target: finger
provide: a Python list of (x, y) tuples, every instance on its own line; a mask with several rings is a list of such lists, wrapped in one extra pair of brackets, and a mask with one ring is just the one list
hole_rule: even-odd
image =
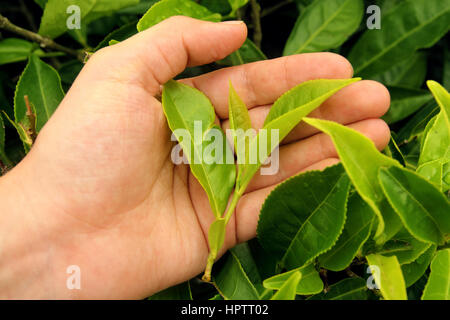
[[(294, 175), (312, 165), (325, 159), (338, 157), (335, 147), (330, 137), (322, 132), (313, 136), (297, 142), (282, 146), (279, 151), (279, 169), (275, 175), (263, 175), (257, 173), (247, 188), (247, 192), (249, 192), (279, 183), (284, 180)], [(388, 126), (383, 120), (377, 119), (365, 120), (349, 125), (349, 127), (358, 131), (373, 141), (377, 149), (381, 150), (385, 148), (389, 142), (390, 138), (390, 131)]]
[[(381, 84), (377, 82), (368, 80), (354, 83), (344, 88), (331, 97), (307, 117), (318, 118), (333, 121), (346, 125), (367, 119), (379, 118), (385, 114), (389, 108), (390, 98), (388, 90)], [(308, 137), (318, 132), (316, 128), (308, 125), (302, 121), (298, 126), (294, 128), (290, 134), (284, 139), (283, 144)], [(269, 112), (271, 106), (263, 106), (254, 108), (249, 111), (253, 127), (258, 130), (263, 127), (264, 120)], [(222, 121), (223, 130), (229, 129), (229, 120)]]
[[(265, 188), (245, 194), (240, 200), (234, 216), (236, 220), (235, 223), (236, 227), (236, 242), (238, 243), (247, 241), (255, 237), (257, 225), (262, 204), (269, 194), (278, 185), (272, 185)], [(322, 170), (339, 162), (339, 160), (334, 158), (324, 159), (308, 167), (304, 168), (301, 172), (313, 170)]]
[[(193, 66), (205, 64), (222, 59), (240, 47), (246, 39), (247, 31), (245, 24), (239, 21), (216, 23), (199, 20), (181, 16), (176, 16), (168, 19), (136, 35), (121, 43), (99, 50), (90, 60), (93, 74), (97, 74), (98, 77), (104, 77), (105, 73), (109, 76), (116, 73), (115, 78), (124, 81), (141, 85), (152, 94), (157, 94), (160, 90), (160, 86), (180, 73), (188, 66)], [(102, 59), (103, 63), (91, 63)]]
[(282, 94), (293, 87), (305, 81), (314, 79), (327, 78), (337, 79), (342, 78), (350, 78), (353, 74), (352, 66), (344, 57), (331, 53), (308, 53), (252, 63), (244, 65), (226, 68), (196, 77), (182, 80), (184, 82), (193, 86), (203, 92), (209, 97), (216, 109), (218, 116), (223, 119), (228, 118), (228, 102), (229, 80), (235, 89), (249, 109), (254, 107), (273, 103)]

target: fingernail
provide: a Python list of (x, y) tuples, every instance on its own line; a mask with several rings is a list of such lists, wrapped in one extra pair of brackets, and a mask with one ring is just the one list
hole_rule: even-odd
[(229, 20), (231, 21), (227, 21), (221, 22), (224, 24), (239, 25), (243, 23), (243, 21), (241, 20)]

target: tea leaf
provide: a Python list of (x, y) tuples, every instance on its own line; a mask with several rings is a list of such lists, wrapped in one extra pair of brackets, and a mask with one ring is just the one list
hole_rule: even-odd
[(232, 66), (245, 64), (263, 60), (266, 60), (267, 58), (263, 52), (249, 39), (246, 39), (243, 45), (236, 51), (231, 54), (225, 58), (216, 62), (221, 65), (227, 65)]
[(349, 59), (355, 69), (355, 73), (365, 78), (369, 78), (385, 71), (400, 62), (406, 59), (416, 50), (430, 47), (434, 44), (449, 30), (450, 8), (450, 2), (439, 0), (409, 0), (401, 3), (383, 16), (381, 29), (367, 30), (360, 38), (349, 54)]
[(301, 273), (297, 271), (290, 275), (290, 276), (281, 287), (274, 295), (271, 299), (272, 300), (294, 300), (296, 295), (296, 289), (298, 284), (301, 279)]
[(397, 215), (387, 202), (378, 180), (378, 169), (383, 166), (387, 166), (392, 165), (399, 166), (398, 162), (384, 155), (378, 151), (372, 141), (356, 131), (336, 123), (324, 120), (305, 118), (304, 121), (331, 136), (342, 163), (353, 184), (361, 197), (366, 201), (378, 217), (378, 225), (375, 236), (378, 242), (382, 243), (388, 240), (400, 230), (401, 226), (401, 221)]
[(362, 246), (369, 237), (372, 227), (375, 214), (368, 204), (355, 192), (349, 199), (347, 207), (347, 217), (343, 231), (335, 245), (327, 252), (318, 257), (321, 266), (329, 270), (336, 271), (340, 271), (349, 266)]
[(86, 25), (94, 20), (106, 15), (116, 10), (139, 3), (139, 0), (117, 0), (113, 1), (107, 0), (48, 0), (48, 2), (46, 3), (39, 30), (39, 34), (52, 38), (55, 38), (63, 34), (68, 31), (66, 23), (67, 18), (69, 18), (70, 14), (66, 12), (70, 5), (77, 5), (80, 9), (80, 20)]
[[(243, 266), (243, 264), (239, 256), (242, 257), (241, 252), (231, 249), (223, 265), (219, 270), (214, 270), (213, 280), (221, 295), (227, 300), (241, 300), (245, 299), (250, 300), (260, 300), (260, 294), (257, 289), (257, 286), (250, 279)], [(247, 267), (255, 262), (246, 260), (247, 270), (256, 270), (256, 267)]]
[(408, 264), (404, 264), (401, 266), (403, 275), (405, 280), (406, 287), (409, 287), (419, 280), (424, 273), (425, 273), (428, 268), (436, 250), (436, 245), (431, 245), (425, 252), (414, 261)]
[(389, 300), (407, 300), (406, 288), (400, 265), (396, 257), (395, 256), (389, 257), (385, 257), (381, 255), (371, 254), (366, 257), (368, 262), (370, 266), (374, 266), (378, 267), (380, 272), (373, 272), (374, 279), (379, 288), (384, 299)]
[[(249, 155), (259, 155), (256, 163), (250, 163), (243, 167), (243, 172), (240, 186), (246, 186), (261, 166), (267, 159), (270, 154), (276, 147), (303, 118), (317, 108), (331, 96), (343, 88), (361, 79), (359, 77), (354, 79), (332, 80), (325, 79), (308, 81), (301, 84), (290, 90), (277, 99), (270, 110), (268, 115), (265, 120), (263, 130), (267, 134), (264, 136), (259, 134), (251, 141)], [(259, 151), (263, 144), (266, 144), (267, 155), (261, 156)], [(272, 136), (272, 130), (276, 130), (278, 134), (278, 139)], [(267, 137), (266, 141), (262, 138)]]
[(380, 168), (379, 177), (380, 183), (384, 192), (390, 203), (398, 214), (406, 228), (412, 235), (418, 239), (429, 243), (442, 244), (445, 240), (445, 235), (450, 233), (450, 203), (442, 193), (433, 185), (415, 173), (406, 169), (397, 167)]
[(368, 289), (365, 280), (361, 278), (347, 278), (335, 284), (331, 285), (328, 289), (329, 291), (325, 293), (325, 292), (312, 296), (306, 300), (367, 300), (367, 291)]
[(326, 0), (322, 1), (317, 1), (308, 6), (298, 18), (296, 23), (288, 39), (282, 55), (288, 55), (301, 53), (325, 51), (331, 49), (339, 47), (352, 34), (356, 31), (362, 19), (364, 11), (364, 4), (362, 0)]
[(427, 84), (432, 92), (441, 109), (434, 121), (427, 125), (424, 135), (417, 171), (422, 176), (436, 185), (444, 192), (450, 189), (450, 95), (439, 83), (432, 81), (428, 81)]
[(382, 83), (389, 86), (394, 86), (406, 88), (420, 88), (425, 80), (427, 69), (427, 58), (425, 52), (414, 52), (409, 58), (402, 61), (395, 65), (385, 72), (373, 77), (373, 79)]
[(281, 265), (289, 270), (306, 265), (310, 261), (333, 246), (342, 231), (345, 221), (346, 207), (349, 185), (349, 181), (342, 167), (338, 165), (326, 169), (322, 172), (318, 171), (307, 172), (288, 180), (277, 187), (268, 197), (262, 207), (257, 232), (260, 241), (265, 249), (280, 261)]
[[(214, 125), (215, 117), (214, 109), (208, 98), (201, 92), (193, 88), (175, 81), (170, 81), (164, 85), (162, 97), (163, 109), (167, 119), (170, 128), (179, 141), (184, 153), (189, 161), (191, 171), (198, 180), (207, 193), (211, 207), (216, 217), (220, 217), (227, 205), (230, 194), (234, 186), (236, 173), (234, 162), (230, 163), (225, 157), (232, 152), (229, 148), (224, 134), (221, 129)], [(223, 147), (223, 154), (215, 154), (217, 159), (213, 161), (209, 164), (203, 157), (203, 149), (212, 143), (204, 140), (212, 130), (220, 135), (219, 141), (214, 141), (214, 143), (221, 142)], [(188, 133), (188, 137), (184, 137), (179, 133), (177, 129), (182, 129)], [(194, 128), (197, 123), (201, 132), (198, 133), (199, 137), (196, 137)]]
[(303, 267), (297, 268), (290, 271), (273, 276), (263, 281), (264, 288), (275, 290), (279, 290), (288, 279), (295, 273), (299, 272), (301, 276), (300, 280), (295, 290), (297, 295), (308, 295), (318, 293), (323, 290), (323, 283), (319, 275), (319, 272), (315, 269), (314, 264), (311, 263)]
[(14, 99), (14, 106), (15, 122), (20, 125), (27, 126), (28, 120), (26, 115), (27, 109), (24, 97), (27, 95), (36, 115), (36, 132), (38, 133), (49, 119), (64, 97), (64, 93), (61, 84), (61, 80), (56, 70), (42, 61), (35, 55), (31, 55), (28, 63), (17, 84)]
[(221, 20), (221, 15), (213, 12), (191, 0), (162, 0), (162, 1), (155, 3), (145, 14), (140, 20), (137, 25), (138, 32), (141, 32), (172, 16), (181, 15), (203, 20), (217, 22)]
[(422, 300), (450, 300), (450, 249), (444, 249), (437, 252), (431, 263), (431, 270), (428, 282), (423, 293)]
[[(27, 60), (30, 54), (32, 53), (34, 46), (32, 43), (22, 39), (14, 38), (7, 38), (0, 41), (0, 65)], [(43, 53), (40, 49), (38, 52)]]

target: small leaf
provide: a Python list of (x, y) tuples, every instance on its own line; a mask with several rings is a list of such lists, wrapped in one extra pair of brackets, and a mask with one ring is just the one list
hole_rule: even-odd
[(420, 88), (425, 80), (427, 69), (427, 58), (425, 52), (416, 52), (409, 57), (409, 58), (402, 61), (392, 67), (385, 72), (373, 77), (373, 79), (382, 83), (388, 86), (394, 86), (406, 88)]
[(208, 242), (210, 247), (209, 249), (211, 253), (215, 256), (217, 256), (218, 251), (220, 250), (223, 244), (225, 239), (226, 223), (224, 219), (216, 219), (211, 225), (209, 229), (208, 238)]
[[(170, 128), (174, 133), (183, 149), (183, 151), (189, 161), (191, 170), (207, 193), (211, 207), (216, 217), (219, 218), (226, 208), (230, 194), (234, 186), (236, 173), (234, 162), (230, 163), (225, 157), (232, 152), (229, 147), (224, 134), (221, 129), (214, 125), (215, 117), (214, 109), (208, 98), (201, 92), (193, 88), (175, 81), (170, 81), (164, 85), (162, 97), (163, 110), (166, 116)], [(209, 164), (203, 157), (203, 150), (212, 142), (205, 141), (210, 133), (221, 134), (214, 143), (221, 142), (223, 147), (222, 154), (215, 154), (216, 159)], [(182, 136), (187, 133), (187, 137)], [(182, 129), (182, 132), (176, 129)]]
[(182, 15), (202, 20), (217, 22), (221, 20), (221, 15), (213, 12), (191, 0), (163, 0), (158, 2), (151, 7), (140, 20), (137, 25), (138, 32), (141, 32), (172, 16)]
[(301, 273), (297, 271), (298, 272), (294, 272), (282, 286), (274, 295), (271, 299), (272, 300), (294, 300), (296, 295), (296, 289), (298, 284), (301, 279)]
[(365, 280), (361, 278), (347, 278), (335, 284), (331, 285), (328, 289), (329, 291), (318, 294), (311, 297), (306, 300), (367, 300), (367, 292), (368, 288)]
[(406, 288), (400, 265), (396, 257), (395, 256), (389, 257), (385, 257), (381, 255), (371, 254), (366, 257), (368, 262), (370, 266), (375, 266), (379, 268), (379, 273), (372, 270), (375, 282), (379, 287), (384, 299), (389, 300), (407, 300)]
[(24, 97), (28, 96), (30, 102), (35, 109), (36, 117), (36, 132), (38, 133), (42, 128), (54, 112), (64, 97), (64, 93), (61, 86), (61, 80), (56, 70), (42, 61), (35, 55), (31, 55), (28, 63), (17, 84), (14, 100), (14, 105), (15, 123), (25, 125), (28, 121), (26, 116), (27, 110)]
[(337, 271), (343, 270), (349, 266), (358, 252), (369, 237), (372, 227), (375, 214), (368, 204), (355, 191), (349, 199), (347, 213), (347, 217), (343, 231), (335, 245), (327, 252), (318, 257), (321, 266), (328, 270)]
[(132, 22), (126, 24), (119, 28), (120, 29), (115, 30), (106, 36), (97, 46), (94, 50), (94, 51), (98, 51), (100, 49), (109, 45), (111, 45), (111, 41), (114, 41), (116, 43), (123, 41), (131, 37), (137, 33), (136, 26), (136, 21), (132, 21)]
[(280, 290), (283, 285), (293, 274), (297, 272), (301, 273), (301, 278), (297, 286), (296, 291), (296, 295), (309, 295), (318, 293), (323, 290), (323, 282), (320, 277), (319, 272), (315, 269), (314, 264), (311, 263), (303, 267), (297, 268), (290, 271), (273, 276), (263, 281), (264, 287), (271, 290)]
[[(237, 161), (239, 165), (239, 176), (242, 171), (242, 165), (248, 164), (249, 154), (248, 156), (249, 148), (249, 142), (254, 136), (247, 136), (248, 130), (252, 130), (252, 126), (250, 116), (247, 107), (238, 95), (230, 82), (229, 101), (229, 115), (230, 129), (232, 130), (233, 136), (234, 145), (237, 156)], [(240, 182), (238, 177), (238, 184)]]
[(422, 300), (450, 300), (450, 249), (445, 249), (437, 252), (431, 263), (431, 270), (428, 282), (423, 293)]
[(410, 287), (419, 280), (426, 271), (431, 262), (433, 257), (436, 250), (436, 245), (431, 245), (423, 254), (414, 261), (408, 264), (404, 264), (401, 266), (405, 281), (406, 287)]
[(148, 300), (193, 300), (189, 281), (187, 281), (175, 286), (169, 288), (155, 294), (148, 298)]
[(390, 167), (388, 168), (381, 168), (379, 174), (379, 179), (383, 190), (390, 203), (398, 214), (406, 228), (413, 236), (422, 241), (432, 243), (439, 245), (444, 243), (445, 235), (450, 233), (450, 203), (440, 191), (433, 185), (415, 173), (406, 169), (397, 167)]
[(325, 0), (321, 1), (316, 1), (309, 5), (298, 18), (296, 23), (288, 39), (282, 55), (288, 55), (311, 52), (318, 52), (336, 48), (346, 41), (350, 35), (354, 33), (358, 28), (364, 13), (364, 4), (362, 0)]
[(388, 166), (390, 165), (399, 166), (398, 162), (384, 155), (378, 151), (372, 141), (354, 130), (333, 122), (309, 118), (305, 118), (304, 121), (331, 136), (337, 151), (344, 167), (353, 184), (361, 197), (367, 202), (378, 217), (378, 225), (375, 236), (380, 244), (387, 241), (399, 231), (401, 227), (401, 222), (397, 215), (387, 202), (378, 180), (378, 169), (383, 166)]
[(431, 47), (434, 44), (449, 30), (448, 22), (450, 18), (450, 2), (439, 0), (414, 0), (402, 2), (384, 15), (382, 19), (382, 28), (379, 30), (375, 29), (366, 31), (359, 39), (349, 54), (349, 59), (355, 70), (355, 74), (359, 75), (365, 78), (369, 78), (385, 71), (407, 58), (418, 49)]
[(332, 247), (342, 231), (345, 221), (346, 207), (349, 185), (349, 181), (342, 167), (338, 165), (323, 170), (307, 172), (288, 180), (277, 187), (267, 198), (263, 205), (257, 230), (258, 238), (265, 249), (280, 261), (281, 265), (289, 270), (303, 266), (319, 255)]
[(235, 16), (237, 11), (237, 10), (246, 5), (249, 1), (250, 0), (228, 0), (228, 1), (230, 5), (232, 10), (231, 11), (229, 15), (231, 16)]
[(417, 171), (422, 176), (436, 185), (444, 192), (450, 189), (450, 181), (447, 182), (448, 177), (450, 177), (450, 94), (439, 83), (432, 81), (428, 81), (427, 84), (433, 94), (441, 109), (434, 121), (427, 126), (424, 135)]
[(14, 38), (7, 38), (0, 41), (0, 65), (27, 60), (29, 56), (33, 50), (33, 44), (25, 40)]
[(224, 65), (233, 66), (245, 64), (263, 60), (266, 60), (267, 58), (263, 52), (249, 39), (246, 39), (243, 45), (236, 51), (231, 54), (225, 58), (216, 62), (217, 64)]

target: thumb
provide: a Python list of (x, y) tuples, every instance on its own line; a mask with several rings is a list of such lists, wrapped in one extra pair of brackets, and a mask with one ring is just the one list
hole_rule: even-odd
[(138, 80), (137, 82), (145, 85), (147, 91), (153, 94), (159, 93), (160, 86), (180, 73), (187, 67), (207, 64), (222, 59), (239, 48), (245, 40), (247, 35), (247, 29), (243, 21), (230, 21), (218, 23), (204, 21), (182, 16), (174, 16), (118, 44), (102, 49), (89, 60), (97, 60), (97, 64), (91, 63), (98, 70), (92, 70), (98, 75), (105, 74), (105, 66), (116, 71), (120, 70), (119, 74), (122, 80)]

